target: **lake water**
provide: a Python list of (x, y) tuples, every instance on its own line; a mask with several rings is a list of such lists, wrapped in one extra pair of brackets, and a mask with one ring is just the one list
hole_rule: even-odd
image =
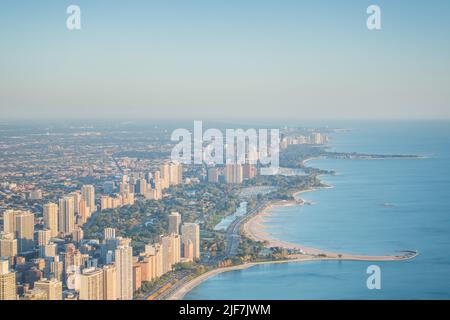
[[(351, 128), (351, 132), (332, 134), (331, 150), (394, 154), (417, 154), (426, 155), (425, 159), (358, 160), (312, 160), (307, 165), (337, 171), (337, 176), (322, 176), (324, 181), (334, 186), (334, 189), (324, 189), (301, 195), (307, 200), (313, 201), (315, 205), (277, 208), (265, 224), (273, 235), (283, 240), (337, 252), (381, 255), (394, 254), (398, 251), (410, 249), (419, 251), (421, 255), (410, 261), (376, 263), (366, 262), (315, 262), (257, 266), (244, 270), (220, 274), (206, 281), (186, 295), (185, 299), (450, 299), (450, 122), (366, 122), (333, 124), (340, 127)], [(366, 270), (371, 263), (381, 267), (381, 290), (368, 290), (366, 284), (367, 277)]]

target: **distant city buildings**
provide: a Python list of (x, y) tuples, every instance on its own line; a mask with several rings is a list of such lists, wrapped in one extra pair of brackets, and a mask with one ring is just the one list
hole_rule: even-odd
[(132, 248), (129, 243), (131, 241), (128, 239), (120, 239), (120, 245), (116, 248), (115, 253), (115, 259), (117, 282), (116, 281), (117, 289), (117, 298), (121, 300), (131, 300), (133, 297), (133, 274), (132, 270), (133, 264), (133, 259)]
[(74, 230), (75, 226), (74, 198), (70, 196), (67, 196), (59, 200), (59, 206), (58, 227), (58, 231), (64, 234), (70, 234)]
[(180, 230), (181, 219), (181, 215), (177, 212), (171, 212), (173, 213), (169, 214), (169, 226), (168, 233), (171, 234), (179, 234)]
[(219, 169), (215, 167), (209, 167), (207, 173), (207, 178), (209, 183), (218, 183), (219, 181)]
[(11, 271), (9, 268), (9, 260), (4, 260), (0, 258), (0, 300), (17, 300), (16, 283), (16, 276), (15, 272)]
[(239, 184), (243, 182), (243, 168), (241, 164), (226, 164), (225, 167), (224, 172), (225, 182), (229, 184)]
[(34, 227), (35, 223), (34, 218), (34, 214), (30, 212), (26, 211), (16, 210), (6, 210), (3, 215), (4, 225), (4, 233), (8, 234), (12, 234), (17, 241), (17, 248), (19, 253), (30, 251), (34, 248)]
[(104, 298), (103, 270), (101, 269), (89, 268), (84, 270), (80, 277), (80, 289), (79, 300), (103, 300)]
[(200, 258), (200, 229), (198, 223), (184, 223), (181, 227), (182, 240), (184, 251), (184, 257), (191, 261), (195, 259)]
[(328, 142), (330, 138), (326, 135), (319, 132), (314, 132), (307, 136), (303, 135), (290, 135), (283, 138), (280, 143), (281, 149), (285, 149), (290, 145), (302, 145), (309, 144), (318, 145), (322, 145)]
[(54, 278), (50, 280), (44, 279), (37, 281), (34, 284), (34, 290), (43, 292), (43, 296), (45, 297), (45, 300), (62, 300), (62, 282)]
[(51, 234), (51, 237), (56, 237), (58, 234), (58, 205), (54, 203), (46, 203), (43, 208), (43, 212), (44, 224), (46, 228), (50, 230)]

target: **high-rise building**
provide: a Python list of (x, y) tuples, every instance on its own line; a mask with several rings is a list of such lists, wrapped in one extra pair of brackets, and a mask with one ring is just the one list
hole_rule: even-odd
[(75, 226), (74, 200), (74, 197), (67, 196), (59, 200), (59, 210), (58, 227), (58, 231), (66, 234), (70, 234), (74, 230)]
[(163, 248), (162, 244), (158, 243), (153, 244), (145, 246), (145, 254), (149, 256), (155, 258), (151, 258), (149, 259), (154, 259), (154, 267), (153, 265), (154, 270), (150, 270), (150, 274), (151, 273), (153, 278), (152, 279), (156, 277), (159, 277), (164, 274), (163, 263)]
[(64, 265), (62, 261), (60, 261), (59, 256), (55, 254), (55, 255), (51, 257), (50, 256), (46, 259), (49, 261), (49, 267), (47, 271), (47, 275), (45, 275), (49, 278), (54, 278), (59, 281), (63, 281), (64, 279)]
[(16, 210), (7, 210), (4, 214), (4, 233), (12, 233), (17, 240), (18, 249), (19, 253), (29, 251), (34, 248), (34, 214), (28, 211)]
[(229, 184), (238, 184), (243, 182), (243, 172), (242, 165), (238, 164), (227, 164), (225, 167), (224, 174), (225, 178), (225, 182)]
[(0, 300), (17, 300), (16, 285), (16, 273), (9, 270), (9, 264), (8, 260), (4, 260), (0, 259)]
[(19, 253), (21, 253), (33, 250), (34, 246), (34, 214), (26, 211), (21, 212), (16, 214), (14, 222), (15, 228), (15, 234), (18, 241), (18, 249)]
[(84, 232), (82, 228), (78, 227), (72, 231), (72, 240), (77, 243), (79, 243), (83, 240), (84, 236)]
[(45, 257), (45, 247), (50, 243), (51, 235), (51, 230), (47, 229), (43, 229), (45, 230), (38, 230), (38, 244), (40, 257)]
[(110, 209), (113, 207), (112, 202), (112, 197), (106, 195), (102, 195), (100, 198), (100, 205), (101, 211), (105, 210)]
[(58, 205), (54, 203), (48, 203), (44, 205), (43, 210), (44, 224), (47, 229), (51, 230), (51, 237), (56, 237), (58, 234)]
[(15, 233), (10, 233), (0, 232), (0, 257), (5, 257), (9, 258), (13, 257), (17, 255), (17, 239), (15, 239), (14, 234)]
[(181, 228), (181, 232), (183, 245), (183, 248), (186, 248), (185, 244), (191, 242), (192, 242), (193, 248), (193, 258), (195, 259), (200, 257), (200, 229), (198, 224), (196, 223), (184, 223)]
[(252, 179), (256, 177), (257, 173), (257, 169), (255, 165), (249, 164), (244, 164), (243, 167), (243, 179)]
[(80, 293), (79, 300), (103, 300), (104, 296), (103, 271), (102, 269), (89, 268), (84, 270), (80, 277)]
[(121, 193), (130, 192), (129, 186), (128, 182), (121, 182), (119, 186), (119, 192)]
[(174, 212), (170, 213), (168, 218), (169, 222), (169, 228), (168, 233), (171, 234), (179, 234), (180, 230), (181, 219), (181, 215), (177, 212)]
[(209, 184), (210, 183), (218, 183), (219, 181), (219, 172), (218, 168), (214, 167), (210, 167), (212, 168), (208, 168), (207, 176)]
[(172, 186), (178, 185), (178, 184), (182, 183), (182, 165), (178, 163), (170, 163), (169, 166), (169, 184)]
[(141, 288), (142, 282), (142, 270), (140, 265), (139, 264), (135, 264), (133, 267), (133, 290), (134, 292), (139, 290)]
[(81, 200), (79, 203), (79, 215), (78, 213), (79, 219), (79, 225), (82, 225), (87, 222), (88, 218), (91, 216), (91, 211), (89, 207), (87, 205), (85, 200)]
[(57, 255), (57, 244), (55, 243), (50, 243), (46, 245), (41, 250), (41, 256), (46, 257), (56, 257)]
[(48, 244), (49, 244), (51, 237), (51, 230), (47, 229), (42, 229), (44, 230), (38, 230), (38, 246), (44, 246)]
[(167, 163), (163, 163), (160, 167), (160, 185), (162, 189), (165, 189), (169, 187), (170, 183), (170, 172), (169, 163), (165, 162)]
[(324, 142), (322, 135), (318, 132), (315, 132), (311, 134), (310, 139), (311, 143), (314, 144), (323, 144)]
[(15, 215), (21, 211), (13, 210), (6, 210), (3, 215), (3, 229), (5, 233), (13, 233), (15, 236)]
[(115, 252), (115, 263), (117, 271), (117, 296), (119, 300), (131, 300), (133, 297), (133, 274), (132, 269), (133, 265), (132, 256), (132, 247), (125, 243), (118, 246)]
[(105, 265), (103, 268), (103, 299), (106, 300), (117, 300), (117, 276), (116, 267), (113, 265)]
[(188, 240), (183, 242), (183, 257), (184, 257), (186, 261), (193, 261), (194, 259), (194, 246), (191, 240)]
[(80, 202), (82, 199), (81, 193), (79, 191), (75, 191), (75, 192), (70, 193), (69, 196), (73, 197), (74, 201), (74, 212), (76, 215), (79, 214), (79, 206)]
[(147, 191), (147, 181), (144, 179), (138, 179), (136, 182), (135, 189), (135, 193), (142, 195), (144, 195)]
[(34, 288), (40, 290), (44, 291), (46, 296), (44, 300), (62, 300), (62, 282), (54, 278), (50, 280), (44, 279), (35, 282), (34, 284)]
[(90, 211), (90, 213), (93, 213), (97, 211), (95, 204), (95, 187), (92, 185), (83, 185), (81, 189), (82, 200), (85, 200), (86, 202), (87, 207), (89, 207)]
[(111, 239), (115, 239), (116, 237), (116, 229), (112, 228), (105, 228), (104, 231), (104, 240)]
[(181, 245), (180, 236), (176, 234), (171, 235), (163, 236), (161, 238), (163, 265), (163, 274), (172, 270), (174, 264), (180, 262), (181, 252)]

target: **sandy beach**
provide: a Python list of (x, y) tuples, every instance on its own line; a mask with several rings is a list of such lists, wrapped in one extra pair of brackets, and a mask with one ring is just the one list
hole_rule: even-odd
[[(272, 214), (271, 210), (275, 207), (278, 207), (288, 205), (301, 205), (301, 203), (297, 203), (294, 201), (290, 201), (285, 204), (278, 202), (269, 205), (256, 215), (249, 219), (243, 226), (243, 233), (252, 240), (265, 242), (265, 247), (270, 248), (278, 247), (288, 249), (301, 251), (304, 253), (299, 256), (309, 257), (309, 256), (317, 258), (319, 254), (321, 259), (325, 259), (329, 260), (333, 259), (340, 260), (351, 260), (374, 261), (393, 261), (411, 259), (417, 255), (407, 250), (405, 254), (393, 255), (376, 256), (366, 255), (357, 255), (346, 253), (325, 251), (320, 249), (308, 247), (274, 238), (272, 235), (265, 230), (264, 223), (265, 219)], [(313, 191), (314, 190), (307, 190), (295, 193), (296, 194)], [(299, 255), (292, 255), (293, 259), (297, 259)]]
[(278, 260), (248, 263), (240, 265), (214, 269), (195, 278), (183, 285), (168, 298), (170, 300), (177, 300), (181, 299), (191, 290), (206, 280), (221, 273), (239, 270), (243, 270), (257, 265), (266, 264), (271, 264), (290, 263), (312, 261), (337, 260), (346, 261), (396, 261), (412, 259), (419, 254), (413, 251), (406, 251), (402, 254), (396, 255), (373, 256), (331, 252), (304, 246), (277, 239), (273, 237), (265, 230), (264, 224), (264, 219), (272, 214), (272, 209), (287, 206), (303, 205), (303, 202), (296, 196), (302, 193), (315, 191), (313, 189), (309, 189), (294, 193), (294, 197), (299, 200), (283, 201), (272, 202), (257, 214), (244, 223), (242, 231), (244, 235), (256, 241), (265, 242), (265, 247), (270, 248), (278, 247), (293, 250), (302, 251), (302, 253), (294, 254), (289, 255), (287, 259), (283, 260)]

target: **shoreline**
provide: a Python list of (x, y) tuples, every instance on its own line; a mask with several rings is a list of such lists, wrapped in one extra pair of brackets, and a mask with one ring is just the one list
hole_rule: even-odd
[[(256, 262), (251, 262), (240, 265), (213, 269), (193, 279), (182, 285), (172, 294), (166, 299), (171, 300), (180, 300), (193, 289), (208, 279), (219, 274), (232, 271), (244, 270), (257, 265), (268, 264), (295, 263), (317, 261), (365, 261), (372, 262), (395, 261), (401, 261), (414, 259), (418, 255), (418, 251), (408, 250), (401, 251), (398, 255), (384, 255), (380, 256), (372, 255), (362, 255), (343, 253), (338, 253), (293, 243), (272, 237), (265, 229), (264, 222), (264, 218), (274, 214), (270, 211), (275, 207), (298, 206), (310, 204), (298, 196), (302, 194), (315, 191), (319, 188), (309, 188), (302, 190), (296, 191), (292, 193), (293, 200), (279, 200), (270, 202), (262, 209), (242, 224), (241, 234), (255, 241), (264, 242), (264, 247), (269, 248), (279, 247), (284, 249), (296, 251), (301, 253), (290, 254), (286, 259), (280, 260), (272, 260)], [(325, 184), (319, 189), (329, 189), (334, 188), (334, 186)], [(309, 158), (302, 161), (303, 166), (309, 161), (319, 158)]]
[[(273, 214), (269, 211), (275, 207), (282, 207), (300, 205), (304, 205), (303, 199), (295, 200), (284, 200), (271, 202), (255, 215), (246, 221), (242, 227), (242, 234), (256, 241), (265, 242), (265, 247), (268, 248), (278, 247), (290, 250), (300, 251), (303, 253), (291, 254), (285, 259), (281, 260), (273, 260), (245, 263), (245, 264), (213, 269), (191, 280), (184, 284), (168, 297), (167, 300), (180, 300), (193, 289), (207, 280), (212, 277), (222, 273), (247, 269), (257, 265), (272, 264), (294, 263), (318, 261), (366, 261), (370, 262), (397, 261), (411, 260), (419, 254), (417, 251), (409, 250), (403, 251), (397, 255), (385, 255), (381, 256), (369, 255), (361, 255), (342, 253), (337, 253), (292, 243), (271, 237), (269, 233), (264, 230), (264, 218)], [(300, 194), (314, 191), (317, 189), (311, 188), (309, 189), (301, 190), (293, 193), (294, 198)], [(323, 187), (326, 188), (333, 188), (333, 186)]]

